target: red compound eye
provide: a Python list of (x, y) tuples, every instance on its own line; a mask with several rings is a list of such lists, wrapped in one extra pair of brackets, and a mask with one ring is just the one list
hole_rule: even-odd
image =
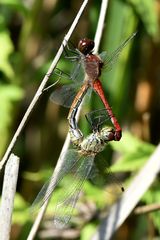
[(94, 41), (90, 39), (85, 38), (80, 40), (78, 45), (78, 49), (82, 54), (87, 55), (88, 54), (93, 50), (94, 46)]

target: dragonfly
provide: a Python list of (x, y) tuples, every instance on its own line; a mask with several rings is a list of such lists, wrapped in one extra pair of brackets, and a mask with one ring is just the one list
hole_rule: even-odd
[[(104, 69), (112, 69), (113, 65), (126, 45), (135, 37), (136, 33), (134, 33), (126, 39), (118, 48), (109, 55), (105, 51), (100, 54), (93, 54), (94, 46), (94, 41), (90, 39), (84, 38), (79, 41), (77, 49), (71, 51), (73, 54), (73, 56), (68, 56), (68, 58), (74, 61), (77, 61), (76, 67), (71, 74), (71, 77), (75, 82), (81, 80), (80, 82), (82, 82), (80, 88), (78, 92), (76, 92), (75, 88), (72, 84), (65, 86), (65, 85), (57, 89), (52, 93), (50, 98), (53, 102), (57, 103), (66, 107), (71, 107), (67, 118), (72, 129), (76, 129), (76, 134), (79, 134), (79, 138), (81, 142), (82, 135), (81, 132), (77, 130), (78, 129), (77, 124), (75, 118), (78, 108), (82, 102), (82, 100), (88, 91), (89, 89), (93, 89), (97, 93), (104, 105), (112, 122), (115, 129), (115, 133), (114, 138), (115, 141), (119, 141), (122, 135), (122, 131), (120, 125), (113, 112), (105, 96), (102, 85), (100, 79), (101, 74)], [(77, 77), (79, 72), (82, 71), (84, 76), (80, 79)]]
[[(55, 181), (54, 174), (51, 178), (42, 188), (32, 205), (32, 209), (39, 209), (46, 201), (46, 200), (50, 199), (54, 190), (62, 180), (64, 180), (68, 173), (72, 174), (71, 184), (67, 186), (67, 190), (64, 193), (60, 198), (56, 205), (54, 213), (54, 224), (56, 228), (63, 228), (67, 226), (71, 218), (84, 184), (86, 180), (89, 176), (94, 165), (94, 161), (95, 157), (98, 153), (102, 152), (106, 146), (110, 141), (114, 140), (115, 129), (111, 126), (102, 126), (103, 123), (108, 119), (108, 115), (104, 109), (101, 111), (96, 111), (86, 114), (87, 119), (94, 131), (86, 137), (82, 136), (84, 137), (78, 143), (74, 144), (75, 140), (75, 134), (72, 135), (72, 129), (70, 129), (70, 134), (71, 140), (73, 144), (77, 148), (72, 148), (68, 150), (65, 154), (63, 163), (61, 169), (58, 174)], [(123, 186), (119, 191), (124, 191)], [(105, 174), (109, 175), (109, 171)]]

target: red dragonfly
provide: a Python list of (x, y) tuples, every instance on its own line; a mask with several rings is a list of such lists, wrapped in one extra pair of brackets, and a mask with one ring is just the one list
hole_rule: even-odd
[(75, 97), (75, 89), (72, 85), (68, 86), (64, 86), (54, 91), (51, 95), (51, 100), (59, 104), (70, 108), (68, 116), (69, 124), (72, 129), (77, 129), (77, 124), (75, 118), (78, 108), (80, 105), (84, 96), (85, 96), (89, 88), (92, 88), (99, 96), (104, 105), (113, 124), (115, 128), (114, 140), (119, 141), (121, 138), (122, 133), (121, 128), (116, 118), (113, 113), (111, 108), (105, 96), (101, 82), (99, 78), (104, 67), (110, 69), (120, 54), (123, 49), (134, 37), (137, 33), (134, 33), (129, 37), (108, 57), (105, 51), (100, 54), (93, 54), (94, 45), (94, 41), (90, 39), (85, 38), (80, 40), (77, 49), (70, 51), (75, 55), (68, 57), (72, 60), (77, 60), (78, 64), (72, 73), (71, 78), (76, 81), (78, 73), (80, 70), (80, 66), (82, 66), (84, 72), (84, 76), (82, 85)]

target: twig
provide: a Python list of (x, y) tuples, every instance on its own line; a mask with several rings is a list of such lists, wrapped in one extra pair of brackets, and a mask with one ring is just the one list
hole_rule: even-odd
[(48, 80), (53, 71), (57, 64), (62, 54), (63, 50), (67, 43), (69, 39), (77, 24), (79, 19), (83, 12), (88, 2), (88, 0), (84, 0), (84, 1), (76, 17), (64, 39), (53, 61), (41, 83), (35, 95), (26, 112), (13, 137), (0, 164), (0, 171), (7, 160), (8, 158), (8, 157), (12, 150), (15, 144), (17, 139), (21, 132), (28, 119), (28, 118), (32, 111), (35, 105), (39, 99)]
[(160, 203), (154, 203), (152, 204), (147, 205), (143, 206), (140, 206), (135, 208), (134, 213), (139, 215), (140, 214), (144, 214), (149, 213), (155, 211), (160, 211)]
[(94, 40), (95, 43), (94, 52), (97, 53), (99, 48), (100, 43), (103, 31), (105, 18), (106, 13), (108, 5), (108, 0), (102, 0), (101, 8), (100, 12), (99, 19), (96, 32)]
[(46, 230), (41, 230), (39, 233), (39, 238), (42, 239), (78, 239), (80, 235), (81, 230), (80, 229), (72, 228), (74, 229), (69, 228), (71, 229), (63, 229), (63, 231), (60, 230), (62, 229), (57, 229), (49, 227), (50, 228), (44, 229)]
[[(41, 208), (38, 214), (30, 232), (28, 236), (27, 240), (31, 240), (34, 239), (35, 236), (41, 222), (47, 207), (49, 200), (50, 199), (48, 199)], [(69, 146), (70, 140), (69, 133), (67, 136), (64, 144), (59, 158), (57, 162), (57, 164), (54, 171), (52, 177), (54, 174), (54, 179), (55, 181), (52, 181), (52, 184), (55, 184), (56, 181), (56, 179), (61, 169), (62, 163), (63, 165), (65, 154), (63, 153), (66, 153)], [(67, 39), (67, 41), (75, 28), (84, 10), (88, 2), (88, 0), (84, 0), (84, 1), (74, 21), (73, 22), (71, 27), (69, 31), (65, 37), (65, 40)], [(66, 43), (64, 40), (62, 44), (65, 42), (65, 46), (66, 44)], [(62, 48), (64, 47), (61, 44)]]
[(92, 240), (97, 240), (99, 239), (104, 240), (109, 240), (115, 232), (122, 224), (135, 207), (136, 205), (140, 200), (143, 195), (151, 185), (156, 177), (160, 170), (160, 144), (159, 144), (155, 151), (142, 169), (137, 175), (134, 179), (129, 187), (124, 193), (119, 201), (110, 209), (109, 213), (105, 219), (102, 222), (100, 226), (95, 234), (92, 238)]
[(13, 209), (14, 199), (15, 194), (16, 190), (17, 180), (18, 176), (19, 164), (19, 158), (13, 154), (11, 154), (9, 159), (6, 165), (5, 170), (3, 186), (2, 195), (1, 205), (0, 212), (0, 238), (1, 240), (5, 240), (10, 239), (11, 222)]

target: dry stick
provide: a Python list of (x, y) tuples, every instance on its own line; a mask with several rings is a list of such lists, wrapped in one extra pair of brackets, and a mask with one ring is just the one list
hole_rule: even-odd
[(63, 229), (63, 231), (59, 229), (54, 229), (56, 228), (48, 227), (51, 225), (49, 224), (46, 229), (40, 231), (39, 235), (39, 239), (79, 239), (80, 233), (81, 235), (81, 229), (71, 228), (67, 229)]
[(160, 203), (152, 203), (154, 204), (150, 204), (143, 206), (136, 207), (135, 211), (134, 209), (134, 214), (140, 215), (141, 214), (145, 214), (155, 211), (160, 211)]
[(105, 219), (103, 220), (98, 229), (98, 230), (92, 238), (92, 240), (97, 240), (101, 239), (102, 240), (109, 240), (115, 232), (122, 224), (128, 216), (132, 211), (143, 195), (151, 185), (155, 179), (160, 170), (160, 144), (159, 144), (154, 152), (145, 165), (141, 170), (136, 176), (129, 187), (128, 188), (124, 193), (119, 201), (114, 205), (113, 205)]
[(49, 78), (57, 64), (62, 54), (64, 47), (67, 43), (69, 39), (77, 24), (79, 19), (83, 12), (88, 2), (88, 0), (84, 0), (84, 1), (74, 21), (65, 37), (51, 65), (48, 70), (39, 87), (34, 97), (25, 114), (13, 137), (0, 164), (0, 171), (7, 160), (8, 158), (8, 157), (12, 150), (16, 142), (17, 138), (20, 134), (24, 126), (28, 119), (28, 118), (32, 111), (35, 105), (40, 97), (47, 82)]
[[(59, 158), (57, 162), (57, 164), (54, 171), (52, 175), (54, 179), (54, 182), (52, 179), (52, 184), (54, 185), (56, 182), (57, 177), (61, 169), (61, 167), (64, 161), (65, 155), (64, 153), (66, 153), (69, 146), (70, 140), (69, 133), (67, 136), (64, 144)], [(48, 199), (41, 208), (38, 214), (30, 232), (28, 236), (27, 240), (31, 240), (34, 239), (35, 236), (41, 222), (47, 207), (49, 200), (50, 199)], [(85, 0), (82, 5), (74, 21), (73, 22), (71, 27), (64, 39), (62, 47), (63, 49), (64, 41), (66, 46), (66, 39), (68, 42), (68, 40), (76, 26), (86, 6), (88, 2), (88, 0)], [(48, 189), (53, 186), (51, 185), (49, 183)]]
[(108, 0), (102, 0), (101, 8), (100, 13), (99, 19), (96, 32), (94, 40), (95, 43), (94, 52), (97, 53), (99, 48), (100, 43), (103, 31), (105, 18), (106, 13), (108, 5)]
[(5, 170), (3, 185), (2, 196), (0, 212), (0, 239), (2, 240), (6, 240), (10, 239), (11, 222), (12, 218), (13, 206), (14, 202), (14, 198), (16, 190), (17, 180), (18, 176), (19, 164), (19, 158), (13, 154), (11, 154), (9, 159), (6, 165)]

